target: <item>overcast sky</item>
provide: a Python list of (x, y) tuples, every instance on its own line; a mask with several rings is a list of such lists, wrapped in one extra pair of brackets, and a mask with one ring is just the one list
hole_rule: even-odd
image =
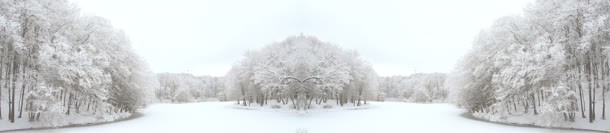
[(354, 49), (360, 52), (362, 57), (371, 63), (377, 72), (382, 76), (397, 75), (406, 75), (416, 72), (450, 72), (456, 63), (471, 47), (471, 42), (481, 29), (488, 28), (496, 18), (508, 15), (520, 14), (522, 9), (532, 0), (365, 0), (207, 0), (71, 0), (78, 3), (86, 14), (98, 15), (107, 18), (116, 26), (124, 30), (130, 37), (133, 47), (140, 56), (144, 58), (154, 72), (186, 72), (198, 75), (223, 76), (236, 61), (240, 59), (245, 51), (258, 49), (269, 43), (280, 41), (291, 35), (303, 34), (316, 36), (321, 40), (337, 44), (346, 49)]

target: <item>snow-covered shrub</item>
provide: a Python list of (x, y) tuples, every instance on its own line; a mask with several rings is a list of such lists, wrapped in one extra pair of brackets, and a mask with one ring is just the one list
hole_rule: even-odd
[(179, 88), (176, 93), (174, 98), (174, 102), (185, 103), (189, 102), (193, 102), (194, 100), (193, 96), (188, 92), (190, 92), (189, 89), (183, 88)]
[(377, 95), (376, 100), (379, 101), (383, 102), (385, 99), (385, 93), (381, 92), (378, 92)]
[(31, 91), (27, 94), (27, 100), (31, 103), (30, 107), (25, 109), (31, 114), (31, 121), (35, 121), (35, 123), (44, 126), (49, 126), (54, 127), (65, 124), (66, 122), (64, 118), (65, 114), (64, 109), (62, 106), (61, 101), (57, 100), (57, 98), (52, 94), (58, 92), (60, 88), (48, 87), (43, 84), (36, 87)]
[(323, 108), (326, 109), (330, 109), (334, 107), (331, 105), (324, 105)]
[(410, 101), (414, 102), (423, 103), (427, 103), (431, 102), (431, 100), (429, 96), (424, 92), (420, 91), (416, 91), (412, 96), (410, 99)]
[(47, 127), (55, 127), (65, 125), (68, 123), (66, 119), (65, 118), (66, 115), (65, 114), (64, 108), (62, 106), (61, 102), (55, 102), (45, 107), (46, 111), (44, 112), (40, 112), (38, 121), (36, 121), (33, 123)]
[(223, 92), (225, 91), (222, 91), (218, 93), (217, 96), (218, 100), (221, 101), (227, 101), (227, 97), (225, 93)]
[(573, 102), (577, 97), (576, 92), (566, 87), (560, 86), (558, 87), (544, 88), (550, 91), (550, 95), (547, 95), (547, 98), (543, 101), (540, 109), (540, 113), (545, 119), (550, 121), (545, 121), (546, 125), (544, 126), (551, 126), (555, 122), (571, 121), (571, 119), (567, 117), (567, 114), (577, 111), (576, 106), (573, 106)]
[(277, 109), (281, 108), (281, 106), (276, 104), (271, 106), (273, 109)]

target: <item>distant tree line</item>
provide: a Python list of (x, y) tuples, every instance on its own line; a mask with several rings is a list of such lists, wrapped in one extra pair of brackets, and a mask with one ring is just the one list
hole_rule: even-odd
[(380, 77), (379, 82), (379, 96), (378, 100), (382, 101), (385, 99), (394, 99), (400, 101), (423, 103), (441, 102), (445, 102), (449, 94), (449, 90), (445, 86), (445, 81), (448, 75), (441, 73), (417, 73), (407, 76), (398, 76)]
[(157, 90), (155, 91), (156, 97), (160, 102), (185, 103), (190, 102), (203, 101), (209, 98), (217, 98), (217, 100), (224, 101), (226, 100), (226, 96), (224, 90), (224, 81), (222, 77), (199, 76), (195, 76), (191, 74), (159, 73), (157, 76), (159, 87), (156, 87)]

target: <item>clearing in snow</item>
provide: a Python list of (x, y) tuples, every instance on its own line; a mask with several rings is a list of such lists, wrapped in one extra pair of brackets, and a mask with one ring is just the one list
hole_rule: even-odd
[(178, 104), (156, 104), (139, 111), (144, 116), (131, 120), (93, 126), (38, 130), (27, 130), (23, 132), (46, 132), (69, 133), (76, 132), (97, 133), (110, 133), (184, 132), (241, 133), (292, 133), (296, 132), (319, 133), (381, 133), (428, 132), (460, 132), (477, 133), (500, 132), (512, 133), (517, 132), (521, 133), (532, 132), (538, 133), (543, 132), (584, 132), (582, 131), (552, 129), (532, 127), (522, 127), (490, 123), (474, 120), (460, 116), (465, 111), (449, 104), (423, 104), (388, 102), (371, 102), (369, 108), (356, 110), (344, 110), (316, 111), (303, 114), (294, 112), (276, 111), (272, 109), (264, 110), (252, 110), (235, 108), (235, 102), (206, 102), (202, 103)]

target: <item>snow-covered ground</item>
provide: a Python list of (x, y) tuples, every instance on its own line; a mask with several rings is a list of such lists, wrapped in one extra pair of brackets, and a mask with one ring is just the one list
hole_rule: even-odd
[[(104, 123), (127, 118), (131, 116), (131, 113), (124, 112), (120, 113), (99, 115), (89, 112), (84, 111), (80, 114), (71, 113), (73, 115), (62, 115), (63, 118), (59, 119), (56, 119), (49, 121), (50, 123), (39, 121), (41, 122), (28, 122), (28, 115), (24, 112), (22, 118), (16, 118), (14, 123), (10, 123), (6, 117), (0, 120), (0, 132), (10, 130), (26, 129), (35, 128), (58, 127), (68, 126), (73, 125), (84, 125), (100, 123)], [(8, 109), (5, 111), (8, 112)]]
[(318, 111), (301, 114), (302, 113), (267, 110), (250, 110), (236, 107), (234, 102), (206, 102), (204, 103), (178, 104), (160, 104), (154, 105), (140, 111), (144, 116), (136, 119), (108, 124), (84, 127), (65, 128), (44, 130), (30, 130), (24, 132), (48, 132), (69, 133), (73, 132), (100, 133), (115, 133), (182, 132), (240, 133), (297, 133), (386, 133), (423, 132), (463, 132), (474, 133), (503, 132), (512, 133), (517, 132), (521, 133), (528, 132), (576, 132), (578, 131), (502, 125), (474, 120), (460, 116), (464, 111), (448, 104), (421, 104), (386, 102), (381, 103), (377, 102), (370, 103), (369, 108), (353, 110)]
[[(610, 120), (604, 120), (600, 119), (602, 110), (602, 106), (601, 102), (596, 105), (597, 108), (596, 113), (597, 113), (596, 120), (592, 123), (590, 123), (588, 117), (582, 119), (581, 112), (577, 112), (575, 122), (568, 122), (563, 120), (563, 117), (557, 117), (553, 119), (546, 117), (546, 118), (541, 115), (534, 115), (532, 110), (528, 113), (516, 112), (512, 112), (512, 114), (504, 113), (497, 113), (493, 114), (487, 113), (476, 113), (472, 116), (482, 119), (496, 122), (517, 124), (524, 125), (533, 125), (547, 127), (569, 128), (576, 129), (589, 129), (601, 131), (605, 131), (610, 132)], [(586, 112), (585, 116), (589, 116), (588, 112)]]

